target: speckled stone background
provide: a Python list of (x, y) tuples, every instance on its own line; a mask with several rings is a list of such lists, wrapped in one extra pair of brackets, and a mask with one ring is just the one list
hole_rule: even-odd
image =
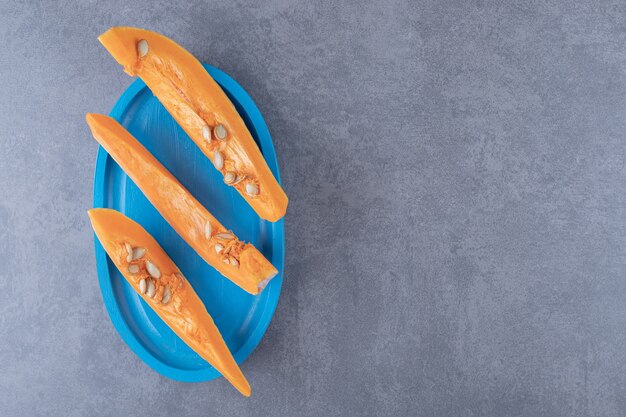
[[(569, 416), (626, 416), (626, 5), (623, 1), (541, 2), (452, 2), (433, 1), (271, 2), (119, 1), (0, 2), (0, 414), (4, 416)], [(272, 130), (290, 206), (286, 220), (287, 262), (282, 298), (264, 340), (242, 368), (253, 386), (253, 398), (244, 400), (223, 379), (201, 384), (176, 383), (153, 372), (130, 351), (114, 330), (103, 305), (96, 278), (92, 235), (86, 214), (92, 199), (92, 176), (97, 147), (84, 122), (84, 112), (107, 112), (131, 81), (95, 39), (109, 27), (123, 24), (151, 28), (173, 37), (200, 58), (229, 72), (253, 95)]]

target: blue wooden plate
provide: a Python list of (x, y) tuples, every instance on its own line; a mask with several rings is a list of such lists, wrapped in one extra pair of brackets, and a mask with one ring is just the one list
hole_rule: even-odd
[[(284, 220), (273, 223), (261, 220), (234, 188), (225, 185), (221, 175), (168, 113), (141, 80), (137, 79), (121, 96), (110, 114), (127, 129), (226, 227), (234, 231), (239, 238), (254, 244), (279, 271), (279, 276), (275, 277), (260, 295), (252, 296), (225, 278), (200, 258), (175, 232), (103, 148), (99, 149), (95, 168), (94, 191), (94, 207), (104, 207), (116, 209), (142, 225), (160, 244), (178, 266), (203, 301), (238, 363), (242, 363), (256, 347), (265, 333), (277, 305), (283, 280), (284, 258)], [(212, 380), (221, 375), (176, 336), (129, 285), (108, 257), (96, 237), (95, 247), (98, 277), (103, 299), (113, 324), (122, 338), (141, 359), (160, 374), (179, 381), (197, 382)], [(268, 129), (257, 107), (245, 90), (228, 75), (216, 68), (205, 64), (205, 68), (231, 99), (255, 139), (275, 177), (280, 180), (275, 152)]]

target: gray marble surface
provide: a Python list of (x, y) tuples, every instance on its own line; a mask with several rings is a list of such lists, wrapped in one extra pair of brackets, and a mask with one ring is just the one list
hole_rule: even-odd
[[(541, 2), (473, 2), (409, 1), (365, 2), (271, 1), (267, 2), (129, 1), (40, 2), (4, 0), (0, 4), (0, 410), (3, 416), (602, 416), (626, 416), (626, 5), (623, 1)], [(201, 59), (223, 69), (239, 81), (256, 100), (272, 131), (286, 190), (291, 199), (286, 222), (286, 278), (277, 312), (263, 341), (243, 367), (254, 389), (253, 398), (243, 399), (223, 379), (201, 384), (176, 383), (153, 372), (130, 351), (114, 330), (103, 305), (96, 278), (92, 236), (85, 210), (91, 207), (93, 170), (97, 147), (84, 121), (84, 112), (107, 112), (130, 81), (95, 39), (114, 24), (151, 28), (173, 37)]]

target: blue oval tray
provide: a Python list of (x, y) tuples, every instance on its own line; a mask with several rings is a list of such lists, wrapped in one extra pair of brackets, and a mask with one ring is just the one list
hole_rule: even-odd
[[(225, 185), (220, 174), (152, 94), (141, 80), (137, 79), (122, 95), (110, 114), (125, 127), (226, 227), (234, 231), (240, 239), (254, 244), (279, 271), (279, 276), (275, 277), (261, 294), (255, 297), (235, 285), (202, 260), (173, 230), (103, 148), (99, 149), (95, 168), (94, 191), (94, 207), (104, 207), (116, 209), (139, 223), (152, 234), (181, 270), (203, 301), (238, 363), (242, 363), (256, 347), (265, 333), (277, 305), (283, 280), (284, 258), (284, 220), (273, 223), (261, 220), (234, 188)], [(124, 341), (144, 362), (161, 374), (175, 380), (193, 382), (208, 381), (221, 375), (172, 332), (130, 286), (107, 256), (99, 241), (95, 239), (96, 262), (99, 282), (104, 302), (113, 324)], [(256, 106), (244, 89), (225, 73), (204, 63), (205, 68), (231, 99), (255, 139), (275, 177), (281, 182), (272, 140), (265, 122)]]

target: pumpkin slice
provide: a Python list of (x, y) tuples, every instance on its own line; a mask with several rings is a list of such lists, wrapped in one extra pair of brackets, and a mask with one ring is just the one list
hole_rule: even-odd
[(218, 222), (213, 215), (194, 198), (159, 161), (113, 118), (96, 114), (87, 114), (86, 119), (95, 138), (142, 191), (163, 217), (190, 246), (208, 263), (236, 284), (251, 294), (257, 295), (277, 273), (276, 269), (253, 245), (242, 242), (231, 232)]
[(152, 31), (129, 27), (113, 27), (97, 38), (130, 76), (140, 77), (188, 135), (223, 175), (226, 183), (236, 188), (261, 218), (274, 222), (283, 217), (286, 211), (288, 198), (274, 177), (244, 122), (227, 96), (194, 56), (170, 39)]
[(130, 285), (169, 327), (192, 349), (216, 369), (242, 394), (247, 397), (251, 394), (250, 386), (234, 359), (215, 324), (199, 297), (170, 258), (151, 235), (137, 223), (117, 211), (110, 209), (93, 209), (88, 211), (92, 226), (99, 240), (110, 258)]

